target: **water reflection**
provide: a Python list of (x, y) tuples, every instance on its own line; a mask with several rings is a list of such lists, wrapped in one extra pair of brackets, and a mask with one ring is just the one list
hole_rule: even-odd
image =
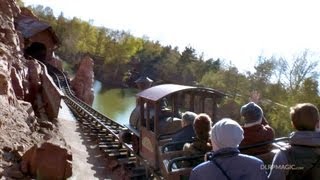
[(108, 117), (120, 123), (121, 124), (128, 124), (130, 115), (132, 110), (134, 109), (136, 101), (135, 99), (135, 95), (138, 91), (135, 89), (123, 89), (119, 88), (113, 89), (109, 89), (103, 88), (101, 82), (97, 81), (95, 81), (94, 86), (94, 90), (95, 98), (93, 104), (94, 108)]

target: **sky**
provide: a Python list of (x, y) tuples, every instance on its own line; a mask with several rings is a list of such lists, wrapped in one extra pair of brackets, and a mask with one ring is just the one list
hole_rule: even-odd
[(163, 45), (178, 46), (180, 51), (183, 51), (186, 46), (190, 46), (196, 49), (198, 55), (203, 54), (206, 59), (211, 58), (220, 58), (237, 66), (240, 71), (253, 70), (254, 65), (259, 55), (268, 56), (279, 56), (291, 59), (306, 49), (308, 49), (315, 56), (320, 57), (320, 25), (319, 21), (320, 13), (318, 9), (320, 2), (307, 0), (198, 0), (79, 0), (75, 1), (67, 0), (23, 0), (25, 5), (40, 4), (44, 6), (48, 6), (53, 9), (56, 16), (63, 12), (65, 17), (70, 18), (77, 17), (87, 21), (93, 19), (94, 25), (103, 26), (115, 30), (123, 30), (128, 32), (137, 37), (147, 37), (151, 40), (157, 40)]

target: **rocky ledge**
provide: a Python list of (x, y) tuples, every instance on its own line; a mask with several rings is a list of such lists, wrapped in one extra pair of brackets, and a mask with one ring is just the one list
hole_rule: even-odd
[[(38, 62), (34, 60), (28, 60), (24, 58), (23, 50), (24, 48), (24, 39), (16, 27), (15, 20), (22, 12), (14, 0), (0, 0), (0, 96), (0, 179), (28, 179), (32, 178), (57, 179), (61, 177), (65, 178), (71, 174), (70, 169), (70, 163), (71, 155), (68, 150), (67, 146), (58, 129), (59, 123), (53, 119), (49, 120), (39, 115), (39, 102), (42, 87), (40, 76), (43, 72)], [(53, 167), (48, 167), (48, 163), (56, 168), (59, 167), (56, 171), (51, 171)], [(47, 162), (53, 162), (52, 164)]]

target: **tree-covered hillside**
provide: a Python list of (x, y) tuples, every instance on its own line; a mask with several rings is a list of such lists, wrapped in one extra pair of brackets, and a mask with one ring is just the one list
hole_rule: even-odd
[(158, 42), (151, 41), (146, 38), (141, 38), (135, 37), (128, 32), (113, 30), (103, 27), (98, 27), (94, 26), (92, 21), (87, 22), (75, 17), (71, 19), (65, 18), (62, 13), (56, 18), (53, 14), (53, 10), (48, 7), (38, 6), (31, 9), (41, 19), (50, 23), (61, 41), (61, 46), (56, 53), (64, 60), (72, 64), (77, 63), (78, 56), (82, 54), (87, 53), (91, 55), (95, 61), (95, 73), (97, 78), (105, 84), (114, 85), (128, 79), (134, 80), (141, 75), (146, 75), (156, 81), (181, 83), (184, 84), (193, 84), (199, 81), (206, 72), (220, 69), (220, 60), (206, 59), (196, 54), (196, 50), (191, 47), (186, 47), (182, 53), (179, 52), (177, 47), (163, 46)]

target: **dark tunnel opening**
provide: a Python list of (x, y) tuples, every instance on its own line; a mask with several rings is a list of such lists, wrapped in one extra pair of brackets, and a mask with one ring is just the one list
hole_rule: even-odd
[(46, 60), (46, 51), (47, 49), (45, 45), (41, 43), (35, 42), (30, 45), (30, 46), (25, 49), (25, 56), (27, 59), (29, 55), (30, 56), (34, 58), (43, 62)]

